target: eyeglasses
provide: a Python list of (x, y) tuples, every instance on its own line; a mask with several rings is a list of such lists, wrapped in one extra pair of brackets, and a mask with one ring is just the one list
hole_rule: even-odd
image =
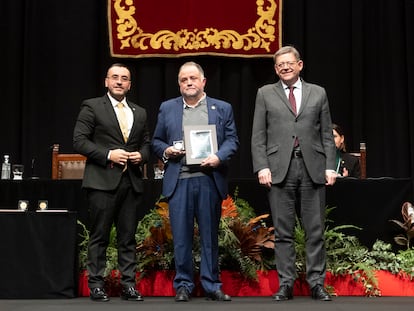
[(121, 82), (126, 82), (130, 81), (130, 78), (127, 76), (111, 75), (113, 76), (106, 77), (109, 79), (113, 81), (117, 81), (121, 80)]
[(276, 63), (276, 67), (279, 69), (281, 69), (285, 67), (286, 64), (289, 68), (291, 68), (296, 64), (300, 61), (299, 60), (297, 61), (282, 62), (277, 64)]

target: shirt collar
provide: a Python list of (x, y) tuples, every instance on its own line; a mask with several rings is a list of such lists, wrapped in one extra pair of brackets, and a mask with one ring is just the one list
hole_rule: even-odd
[[(107, 94), (110, 100), (113, 107), (116, 108), (119, 101), (114, 98), (108, 93), (109, 94)], [(124, 105), (124, 107), (128, 107), (127, 100), (126, 102), (126, 97), (124, 97), (120, 102), (123, 103)]]
[[(293, 87), (298, 89), (302, 89), (302, 80), (299, 78), (293, 85)], [(283, 89), (287, 90), (285, 89), (289, 89), (289, 87), (282, 81), (281, 81), (283, 88)]]
[(183, 107), (184, 109), (189, 108), (194, 108), (198, 107), (198, 106), (206, 103), (206, 93), (204, 93), (200, 100), (195, 104), (197, 105), (192, 106), (188, 105), (185, 100), (183, 96)]

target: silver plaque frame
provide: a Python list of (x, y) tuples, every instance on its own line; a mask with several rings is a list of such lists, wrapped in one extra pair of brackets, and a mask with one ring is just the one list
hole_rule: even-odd
[(184, 141), (186, 153), (186, 162), (188, 165), (197, 164), (201, 164), (202, 160), (206, 158), (210, 155), (216, 153), (218, 149), (216, 130), (216, 125), (190, 125), (188, 126), (184, 126)]

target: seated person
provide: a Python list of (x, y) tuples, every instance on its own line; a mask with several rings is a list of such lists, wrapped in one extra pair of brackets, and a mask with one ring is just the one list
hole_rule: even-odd
[(351, 177), (360, 178), (360, 163), (358, 157), (357, 157), (346, 152), (345, 138), (344, 133), (340, 126), (333, 124), (333, 134), (336, 147), (336, 171), (339, 176), (346, 177)]

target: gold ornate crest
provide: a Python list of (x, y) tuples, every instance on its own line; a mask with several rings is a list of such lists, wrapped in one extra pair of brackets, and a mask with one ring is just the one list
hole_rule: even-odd
[[(257, 18), (254, 25), (250, 26), (244, 34), (232, 29), (225, 29), (221, 30), (213, 27), (209, 27), (202, 30), (196, 29), (181, 29), (175, 32), (170, 30), (163, 29), (153, 33), (146, 32), (137, 22), (135, 17), (137, 0), (110, 0), (108, 4), (109, 28), (112, 56), (130, 57), (154, 56), (154, 54), (170, 54), (182, 56), (192, 54), (213, 54), (229, 56), (267, 56), (272, 52), (271, 45), (281, 46), (281, 8), (278, 0), (256, 0)], [(114, 42), (116, 43), (119, 53), (114, 53)], [(116, 33), (112, 31), (112, 26), (116, 26)], [(118, 41), (112, 40), (115, 34)], [(111, 15), (116, 13), (116, 18)]]

